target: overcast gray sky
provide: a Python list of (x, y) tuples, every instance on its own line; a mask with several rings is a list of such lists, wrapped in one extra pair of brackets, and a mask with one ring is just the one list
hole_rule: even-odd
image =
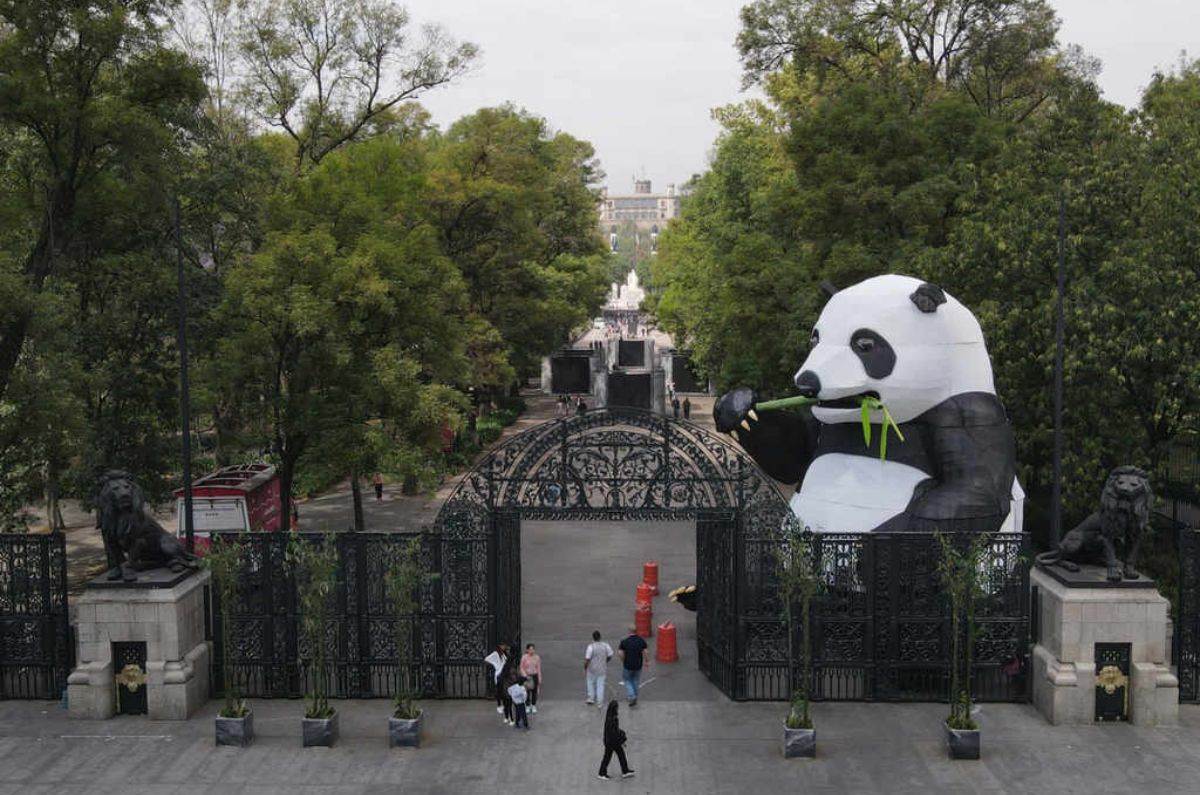
[[(626, 192), (634, 175), (650, 177), (659, 189), (669, 182), (680, 183), (706, 166), (708, 153), (717, 131), (709, 113), (712, 108), (745, 98), (740, 91), (740, 70), (733, 44), (738, 28), (739, 0), (402, 0), (416, 22), (439, 21), (454, 35), (480, 44), (483, 56), (476, 71), (456, 84), (427, 94), (423, 101), (442, 127), (477, 108), (509, 101), (546, 118), (553, 126), (594, 143), (612, 190)], [(1128, 106), (1136, 103), (1154, 68), (1175, 66), (1182, 50), (1200, 58), (1200, 0), (1056, 0), (1063, 42), (1077, 44), (1104, 62), (1100, 82), (1107, 98)]]

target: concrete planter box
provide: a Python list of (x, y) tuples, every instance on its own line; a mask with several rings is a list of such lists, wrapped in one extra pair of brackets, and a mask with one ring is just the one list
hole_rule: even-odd
[(388, 736), (389, 748), (402, 747), (420, 747), (420, 739), (421, 723), (423, 715), (423, 711), (416, 719), (402, 719), (390, 716), (388, 720)]
[(217, 746), (248, 747), (252, 742), (254, 737), (253, 718), (252, 712), (248, 712), (245, 716), (239, 718), (235, 717), (223, 717), (219, 715), (215, 718), (215, 738)]
[(816, 738), (815, 729), (796, 729), (788, 728), (785, 724), (783, 740), (783, 754), (785, 758), (815, 758)]
[(980, 730), (963, 730), (953, 729), (944, 723), (949, 754), (952, 759), (972, 759), (976, 760), (980, 758), (981, 736)]
[(302, 718), (303, 747), (332, 747), (338, 739), (338, 716), (336, 712), (328, 718)]

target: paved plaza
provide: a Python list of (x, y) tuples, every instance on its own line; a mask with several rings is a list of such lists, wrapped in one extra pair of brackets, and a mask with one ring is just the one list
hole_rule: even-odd
[[(418, 750), (386, 748), (387, 700), (338, 702), (342, 738), (334, 749), (303, 749), (300, 744), (301, 700), (253, 701), (257, 739), (250, 749), (214, 748), (212, 722), (220, 703), (211, 700), (200, 714), (185, 722), (164, 722), (129, 716), (101, 722), (71, 720), (58, 702), (0, 701), (0, 793), (190, 793), (194, 792), (317, 793), (569, 793), (980, 792), (1174, 793), (1196, 791), (1200, 775), (1200, 707), (1183, 707), (1181, 727), (1148, 730), (1125, 725), (1051, 728), (1029, 705), (983, 705), (979, 716), (984, 732), (982, 761), (953, 763), (946, 756), (940, 725), (946, 707), (938, 704), (821, 703), (814, 708), (820, 746), (815, 760), (783, 760), (780, 749), (783, 703), (731, 703), (696, 670), (694, 616), (666, 599), (667, 589), (693, 581), (695, 527), (689, 522), (525, 522), (522, 528), (523, 636), (537, 643), (545, 659), (546, 695), (528, 733), (503, 726), (491, 701), (428, 701), (424, 746)], [(633, 614), (633, 590), (647, 558), (661, 562), (663, 595), (655, 600), (655, 624), (669, 618), (679, 625), (680, 661), (651, 665), (637, 710), (621, 709), (636, 778), (603, 782), (594, 778), (601, 753), (602, 711), (583, 705), (582, 650), (593, 627), (616, 644)], [(610, 671), (609, 692), (619, 684), (615, 659)]]

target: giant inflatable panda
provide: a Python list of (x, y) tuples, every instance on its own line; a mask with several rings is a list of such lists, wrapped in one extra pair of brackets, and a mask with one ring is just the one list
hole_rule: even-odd
[[(1015, 477), (1014, 434), (994, 387), (992, 370), (979, 323), (969, 310), (937, 286), (901, 275), (884, 275), (833, 293), (812, 331), (812, 350), (793, 379), (800, 394), (817, 400), (810, 409), (755, 411), (756, 395), (743, 387), (720, 397), (714, 410), (717, 429), (731, 434), (768, 474), (781, 482), (798, 485), (790, 506), (803, 524), (815, 531), (850, 533), (935, 530), (1020, 531), (1023, 495)], [(880, 459), (883, 412), (872, 411), (871, 447), (864, 442), (860, 398), (877, 396), (888, 408), (905, 441), (889, 430), (885, 461)]]

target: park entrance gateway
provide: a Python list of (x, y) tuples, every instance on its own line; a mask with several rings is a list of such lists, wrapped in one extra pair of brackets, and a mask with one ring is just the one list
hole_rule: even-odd
[[(696, 529), (697, 659), (702, 674), (735, 700), (786, 700), (799, 678), (799, 662), (789, 676), (789, 639), (778, 596), (775, 550), (787, 534), (803, 532), (776, 485), (741, 450), (694, 424), (632, 409), (603, 409), (540, 425), (517, 435), (489, 453), (464, 478), (421, 537), (424, 566), (438, 576), (421, 588), (419, 615), (395, 617), (382, 587), (386, 570), (408, 536), (397, 533), (339, 533), (335, 630), (327, 647), (333, 697), (391, 697), (397, 680), (395, 621), (407, 621), (414, 635), (415, 673), (427, 698), (485, 698), (490, 684), (481, 659), (498, 641), (521, 642), (521, 529), (523, 521), (694, 520)], [(809, 534), (823, 588), (812, 609), (815, 700), (945, 700), (949, 691), (950, 620), (937, 575), (938, 542), (928, 534)], [(213, 607), (217, 690), (228, 672), (248, 697), (298, 697), (304, 693), (308, 650), (303, 648), (294, 581), (285, 560), (286, 534), (245, 534), (250, 554), (236, 605)], [(979, 700), (1027, 701), (1029, 610), (1026, 538), (1019, 534), (994, 534), (987, 552), (973, 663), (974, 691)], [(219, 670), (226, 636), (231, 648), (231, 671)], [(791, 648), (802, 647), (799, 626)]]

